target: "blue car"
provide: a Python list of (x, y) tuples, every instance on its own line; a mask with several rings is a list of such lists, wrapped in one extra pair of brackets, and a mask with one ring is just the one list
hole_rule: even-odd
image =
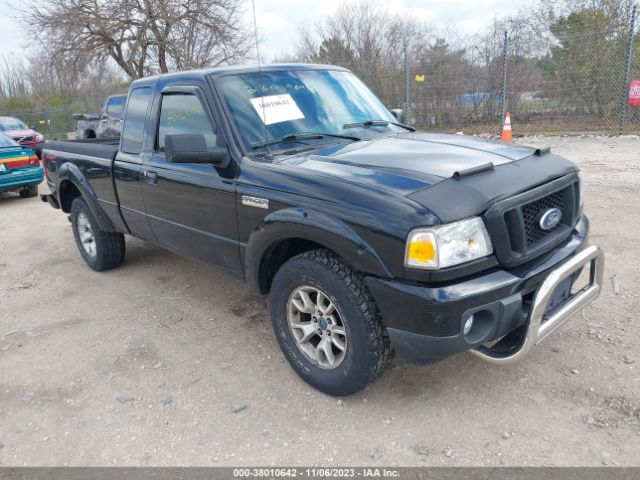
[(25, 148), (9, 137), (0, 132), (0, 194), (11, 191), (19, 191), (21, 198), (30, 198), (38, 195), (38, 186), (42, 181), (44, 177), (44, 172), (39, 160), (34, 150)]

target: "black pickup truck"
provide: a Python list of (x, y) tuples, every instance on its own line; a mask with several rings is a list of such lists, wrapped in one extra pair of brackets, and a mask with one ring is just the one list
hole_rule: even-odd
[(121, 138), (49, 142), (43, 154), (51, 194), (42, 198), (69, 215), (79, 251), (89, 267), (99, 271), (119, 266), (125, 258), (125, 235), (133, 235), (173, 251), (210, 262), (244, 278), (258, 293), (270, 295), (271, 318), (277, 339), (292, 368), (307, 382), (328, 394), (345, 395), (359, 391), (381, 374), (395, 352), (406, 361), (425, 364), (467, 350), (494, 364), (508, 364), (519, 359), (600, 293), (604, 259), (600, 248), (587, 245), (588, 222), (584, 214), (578, 168), (550, 151), (456, 135), (419, 133), (398, 121), (358, 78), (342, 68), (313, 65), (274, 65), (261, 68), (224, 68), (169, 74), (134, 81), (127, 96)]

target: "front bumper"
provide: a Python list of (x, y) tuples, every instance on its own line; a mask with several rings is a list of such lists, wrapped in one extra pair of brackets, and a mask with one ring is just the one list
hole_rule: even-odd
[[(411, 363), (432, 363), (452, 354), (468, 350), (493, 363), (509, 363), (520, 359), (536, 344), (540, 342), (599, 294), (602, 284), (603, 254), (597, 246), (586, 246), (588, 223), (585, 217), (578, 224), (569, 240), (536, 262), (510, 270), (495, 270), (484, 275), (454, 284), (433, 287), (368, 277), (367, 282), (379, 308), (393, 347), (402, 359)], [(569, 283), (569, 289), (584, 267), (590, 270), (588, 286), (569, 296), (563, 293)], [(473, 314), (474, 320), (473, 326), (467, 335), (463, 334), (463, 325)], [(499, 339), (491, 349), (483, 346)], [(558, 301), (559, 290), (563, 295)]]
[[(507, 364), (515, 362), (525, 356), (533, 346), (538, 344), (599, 295), (602, 287), (604, 264), (604, 256), (602, 251), (599, 247), (591, 245), (551, 272), (539, 288), (534, 297), (525, 330), (519, 342), (506, 345), (506, 349), (497, 344), (491, 348), (480, 346), (471, 352), (483, 359), (495, 364)], [(587, 285), (564, 302), (547, 314), (549, 304), (556, 291), (565, 281), (586, 267), (589, 267), (589, 281)]]
[(35, 166), (31, 167), (8, 169), (0, 174), (0, 193), (4, 192), (17, 190), (26, 186), (37, 185), (41, 183), (44, 177), (44, 173), (41, 166)]

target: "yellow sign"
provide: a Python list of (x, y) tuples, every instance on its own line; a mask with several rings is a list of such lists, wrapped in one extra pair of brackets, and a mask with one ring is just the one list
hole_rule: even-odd
[(415, 80), (417, 82), (424, 82), (425, 80), (425, 76), (424, 74), (422, 75), (416, 75)]

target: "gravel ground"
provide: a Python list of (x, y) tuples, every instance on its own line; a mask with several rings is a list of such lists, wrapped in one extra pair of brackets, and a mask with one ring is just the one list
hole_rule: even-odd
[[(264, 298), (253, 293), (242, 282), (213, 267), (166, 252), (138, 240), (128, 238), (126, 263), (120, 268), (100, 275), (85, 267), (75, 247), (67, 218), (36, 199), (24, 200), (10, 194), (0, 197), (3, 230), (0, 239), (0, 465), (448, 465), (640, 465), (640, 323), (636, 322), (639, 293), (640, 195), (640, 138), (551, 138), (531, 137), (520, 142), (546, 146), (578, 163), (584, 172), (587, 211), (592, 222), (592, 240), (606, 251), (605, 290), (599, 299), (516, 366), (497, 368), (464, 353), (429, 367), (406, 366), (396, 362), (381, 380), (360, 394), (343, 399), (327, 397), (303, 383), (288, 366), (278, 348), (272, 332)], [(614, 293), (614, 275), (620, 291)]]

